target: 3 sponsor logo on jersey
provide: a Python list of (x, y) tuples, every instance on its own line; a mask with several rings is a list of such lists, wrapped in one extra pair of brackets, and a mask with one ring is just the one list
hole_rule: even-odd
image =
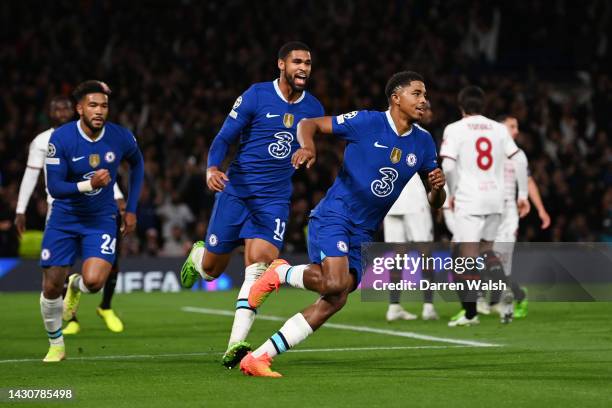
[(348, 253), (348, 246), (346, 242), (342, 241), (338, 241), (337, 244), (337, 249), (344, 253)]
[(41, 250), (41, 259), (46, 261), (47, 260), (50, 258), (51, 254), (50, 250), (49, 250), (45, 248)]
[(278, 117), (281, 115), (279, 114), (271, 114), (269, 111), (266, 115), (266, 118), (273, 118)]
[(282, 131), (274, 134), (274, 138), (276, 138), (276, 142), (271, 143), (268, 147), (269, 154), (273, 157), (277, 159), (283, 159), (289, 156), (291, 152), (291, 144), (294, 139), (293, 135), (289, 132), (285, 131)]
[(408, 166), (413, 167), (416, 165), (417, 161), (417, 156), (413, 153), (409, 153), (406, 158), (406, 162)]
[(114, 162), (115, 158), (115, 156), (114, 152), (110, 151), (105, 154), (105, 161), (109, 163), (110, 163)]
[(208, 241), (209, 245), (213, 247), (217, 245), (218, 243), (218, 239), (216, 235), (215, 234), (211, 234), (208, 239)]
[(394, 188), (394, 182), (398, 179), (399, 175), (397, 171), (393, 168), (389, 167), (384, 167), (379, 169), (379, 173), (383, 176), (379, 179), (374, 180), (371, 184), (371, 190), (374, 195), (381, 198), (385, 197), (389, 195), (393, 192)]
[(54, 144), (52, 143), (50, 143), (48, 144), (47, 157), (54, 157), (56, 153), (56, 148)]

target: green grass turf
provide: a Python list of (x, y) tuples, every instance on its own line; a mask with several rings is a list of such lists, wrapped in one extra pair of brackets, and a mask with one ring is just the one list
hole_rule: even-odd
[[(446, 328), (447, 318), (458, 310), (455, 303), (438, 303), (438, 310), (444, 319), (437, 322), (397, 322), (389, 325), (384, 321), (385, 303), (362, 303), (357, 293), (331, 322), (414, 332), (435, 336), (504, 344), (498, 348), (457, 347), (342, 352), (334, 351), (287, 353), (276, 359), (273, 367), (285, 376), (281, 379), (249, 378), (234, 370), (224, 370), (219, 360), (227, 341), (232, 321), (229, 317), (183, 312), (180, 307), (189, 306), (232, 310), (236, 292), (199, 293), (186, 292), (178, 294), (142, 293), (115, 296), (114, 305), (127, 328), (121, 335), (109, 332), (94, 312), (100, 295), (83, 295), (79, 315), (83, 329), (79, 335), (66, 337), (68, 360), (58, 364), (45, 365), (40, 361), (46, 352), (47, 344), (38, 306), (38, 294), (0, 294), (0, 359), (37, 359), (33, 361), (0, 363), (0, 387), (39, 388), (73, 388), (77, 399), (68, 406), (105, 407), (272, 406), (386, 406), (451, 407), (612, 406), (612, 303), (531, 303), (528, 318), (504, 326), (494, 317), (481, 317), (481, 326), (468, 328)], [(323, 328), (296, 349), (411, 346), (451, 346), (450, 344), (377, 334)], [(294, 290), (282, 290), (262, 307), (261, 314), (289, 317), (316, 298), (311, 293)], [(258, 320), (248, 338), (256, 347), (281, 326), (281, 322)], [(56, 406), (60, 403), (27, 402), (17, 406)], [(205, 352), (210, 354), (156, 357), (141, 356)], [(88, 359), (97, 356), (123, 356), (142, 355), (136, 358)], [(408, 304), (408, 309), (420, 312), (420, 304)]]

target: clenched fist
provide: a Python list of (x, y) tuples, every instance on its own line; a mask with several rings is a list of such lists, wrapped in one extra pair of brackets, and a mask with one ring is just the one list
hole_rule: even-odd
[(438, 190), (443, 189), (443, 188), (445, 184), (445, 176), (443, 172), (440, 168), (437, 168), (428, 174), (428, 180), (432, 190)]
[(110, 172), (106, 169), (101, 169), (96, 171), (91, 179), (91, 184), (93, 189), (96, 189), (105, 187), (110, 183), (111, 179)]

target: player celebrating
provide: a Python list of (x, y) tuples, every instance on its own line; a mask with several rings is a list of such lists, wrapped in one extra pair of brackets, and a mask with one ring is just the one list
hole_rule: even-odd
[[(510, 277), (512, 269), (512, 259), (519, 226), (519, 216), (515, 201), (517, 181), (514, 165), (511, 161), (507, 160), (504, 163), (505, 190), (504, 197), (504, 207), (500, 226), (497, 233), (496, 242), (494, 249), (499, 252), (505, 274)], [(542, 223), (540, 228), (545, 229), (550, 225), (550, 217), (544, 206), (537, 186), (533, 178), (529, 174), (528, 179), (528, 196), (535, 206)], [(528, 303), (524, 289), (514, 282), (511, 282), (513, 295), (516, 303), (514, 314), (514, 318), (521, 318), (526, 317)], [(505, 125), (515, 141), (519, 133), (518, 121), (514, 116), (506, 115), (499, 118), (499, 121)], [(491, 299), (492, 306), (500, 309), (494, 305), (498, 305), (499, 294)]]
[[(322, 104), (305, 90), (311, 71), (312, 62), (309, 46), (300, 42), (290, 42), (280, 48), (278, 56), (279, 79), (270, 82), (256, 83), (237, 99), (222, 127), (212, 143), (208, 157), (207, 180), (208, 187), (217, 192), (214, 206), (206, 235), (206, 246), (201, 240), (195, 243), (181, 270), (181, 282), (184, 287), (191, 287), (199, 276), (208, 281), (215, 279), (226, 269), (232, 250), (245, 241), (245, 278), (238, 295), (235, 316), (227, 350), (222, 359), (223, 366), (233, 368), (251, 348), (245, 340), (255, 318), (256, 308), (249, 305), (247, 298), (252, 284), (279, 255), (288, 219), (292, 187), (291, 178), (295, 170), (291, 163), (291, 153), (299, 148), (295, 135), (297, 123), (304, 118), (320, 117), (324, 114)], [(229, 146), (237, 141), (241, 135), (239, 150), (226, 175), (219, 168), (225, 157)]]
[[(519, 212), (526, 211), (528, 205), (526, 200), (527, 192), (526, 160), (523, 155), (517, 154), (519, 150), (504, 125), (482, 116), (485, 102), (484, 92), (478, 87), (468, 86), (459, 93), (458, 99), (463, 118), (449, 125), (445, 128), (440, 155), (443, 159), (443, 168), (447, 177), (450, 196), (449, 203), (454, 212), (454, 221), (453, 242), (459, 244), (459, 254), (464, 257), (477, 257), (479, 252), (486, 253), (492, 249), (492, 242), (496, 236), (503, 208), (503, 195), (504, 183), (503, 164), (506, 157), (511, 158), (515, 166), (519, 189), (517, 205)], [(449, 326), (467, 326), (479, 323), (474, 296), (470, 291), (459, 292), (465, 314), (457, 319), (449, 322)], [(486, 263), (489, 271), (497, 271), (496, 278), (500, 276), (501, 266), (498, 261), (494, 262), (495, 256), (490, 256)], [(461, 279), (472, 279), (471, 275), (455, 275)]]
[(425, 113), (426, 91), (423, 78), (415, 72), (401, 72), (390, 77), (385, 89), (390, 108), (386, 112), (370, 111), (356, 111), (335, 117), (326, 117), (304, 120), (299, 124), (298, 139), (302, 148), (291, 158), (296, 167), (306, 163), (307, 168), (315, 162), (316, 152), (313, 140), (315, 133), (334, 134), (347, 141), (342, 169), (326, 196), (311, 213), (308, 231), (309, 255), (313, 263), (308, 265), (291, 266), (284, 260), (275, 260), (254, 285), (249, 294), (249, 304), (253, 307), (260, 306), (269, 294), (283, 283), (317, 292), (321, 295), (316, 302), (288, 320), (281, 329), (256, 350), (241, 360), (240, 367), (245, 374), (255, 376), (278, 377), (282, 376), (270, 368), (272, 358), (303, 341), (343, 307), (349, 293), (357, 287), (361, 278), (361, 244), (371, 241), (372, 235), (410, 178), (418, 172), (429, 191), (429, 203), (438, 209), (444, 202), (444, 174), (438, 169), (435, 145), (431, 135), (416, 124)]
[(74, 315), (82, 292), (95, 292), (101, 289), (108, 277), (115, 259), (117, 208), (110, 185), (114, 184), (118, 168), (122, 159), (127, 159), (130, 165), (129, 195), (122, 223), (123, 235), (132, 232), (136, 225), (136, 207), (144, 176), (144, 162), (135, 138), (130, 131), (118, 125), (106, 121), (108, 114), (108, 99), (111, 92), (108, 86), (100, 81), (91, 80), (82, 83), (76, 87), (73, 94), (80, 120), (66, 124), (55, 130), (50, 137), (46, 162), (48, 191), (54, 200), (43, 238), (40, 264), (43, 268), (43, 291), (41, 295), (41, 309), (50, 344), (49, 350), (43, 362), (57, 362), (65, 359), (65, 349), (61, 325), (62, 321), (62, 302), (61, 295), (65, 278), (78, 253), (83, 257), (82, 276), (76, 273), (70, 277), (63, 308), (66, 321)]
[[(426, 191), (420, 178), (412, 177), (401, 193), (399, 197), (393, 205), (384, 219), (384, 236), (385, 242), (433, 242), (433, 221)], [(417, 316), (403, 309), (400, 304), (401, 291), (395, 290), (390, 292), (390, 303), (386, 315), (386, 320), (390, 322), (396, 320), (415, 320)], [(437, 320), (438, 316), (433, 305), (433, 294), (432, 290), (425, 290), (424, 295), (424, 302), (421, 317), (425, 320)], [(433, 116), (430, 104), (427, 100), (424, 114), (419, 123), (426, 126), (431, 123)], [(433, 279), (433, 270), (422, 270), (423, 277), (429, 280)]]
[[(74, 108), (71, 100), (66, 96), (57, 96), (51, 99), (49, 107), (49, 115), (52, 127), (36, 136), (30, 145), (26, 169), (20, 186), (16, 212), (15, 223), (19, 236), (26, 231), (26, 210), (31, 196), (37, 183), (40, 172), (44, 167), (45, 158), (47, 154), (49, 140), (54, 129), (70, 120), (74, 115)], [(111, 308), (111, 301), (116, 284), (116, 277), (118, 270), (117, 262), (114, 263), (111, 273), (104, 286), (102, 302), (96, 311), (104, 320), (107, 326), (111, 331), (118, 332), (123, 330), (123, 324)], [(75, 316), (63, 331), (63, 334), (75, 334), (81, 330)], [(114, 197), (119, 203), (124, 202), (122, 193), (115, 183), (114, 188)], [(52, 196), (47, 194), (48, 211), (49, 215), (53, 200)]]

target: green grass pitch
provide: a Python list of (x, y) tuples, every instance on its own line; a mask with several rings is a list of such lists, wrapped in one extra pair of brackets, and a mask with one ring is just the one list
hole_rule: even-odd
[[(66, 336), (67, 360), (58, 364), (44, 365), (41, 361), (48, 347), (39, 311), (38, 294), (0, 294), (0, 388), (72, 388), (77, 396), (73, 402), (24, 402), (14, 405), (23, 407), (60, 405), (92, 407), (301, 407), (305, 406), (466, 407), (492, 406), (497, 407), (555, 406), (612, 407), (612, 303), (531, 303), (528, 318), (503, 326), (495, 317), (481, 317), (481, 326), (468, 328), (446, 328), (448, 317), (457, 311), (457, 304), (437, 303), (442, 320), (435, 322), (396, 322), (390, 325), (384, 321), (385, 303), (362, 303), (359, 294), (353, 294), (346, 307), (330, 322), (355, 328), (322, 328), (296, 349), (277, 358), (273, 367), (285, 376), (280, 379), (251, 378), (242, 375), (238, 369), (226, 370), (220, 364), (233, 319), (227, 316), (184, 311), (190, 307), (232, 311), (236, 292), (185, 292), (176, 294), (142, 293), (115, 296), (114, 306), (126, 325), (125, 333), (115, 334), (108, 332), (94, 311), (101, 295), (83, 295), (79, 314), (82, 330), (77, 336)], [(270, 297), (260, 311), (261, 315), (289, 317), (315, 299), (313, 293), (284, 289)], [(256, 347), (283, 325), (280, 321), (256, 320), (249, 339)], [(501, 345), (497, 347), (481, 347), (459, 344), (456, 340)], [(415, 333), (437, 338), (392, 335), (388, 330)], [(420, 304), (404, 305), (413, 312), (420, 311)], [(0, 400), (0, 408), (11, 404)]]

